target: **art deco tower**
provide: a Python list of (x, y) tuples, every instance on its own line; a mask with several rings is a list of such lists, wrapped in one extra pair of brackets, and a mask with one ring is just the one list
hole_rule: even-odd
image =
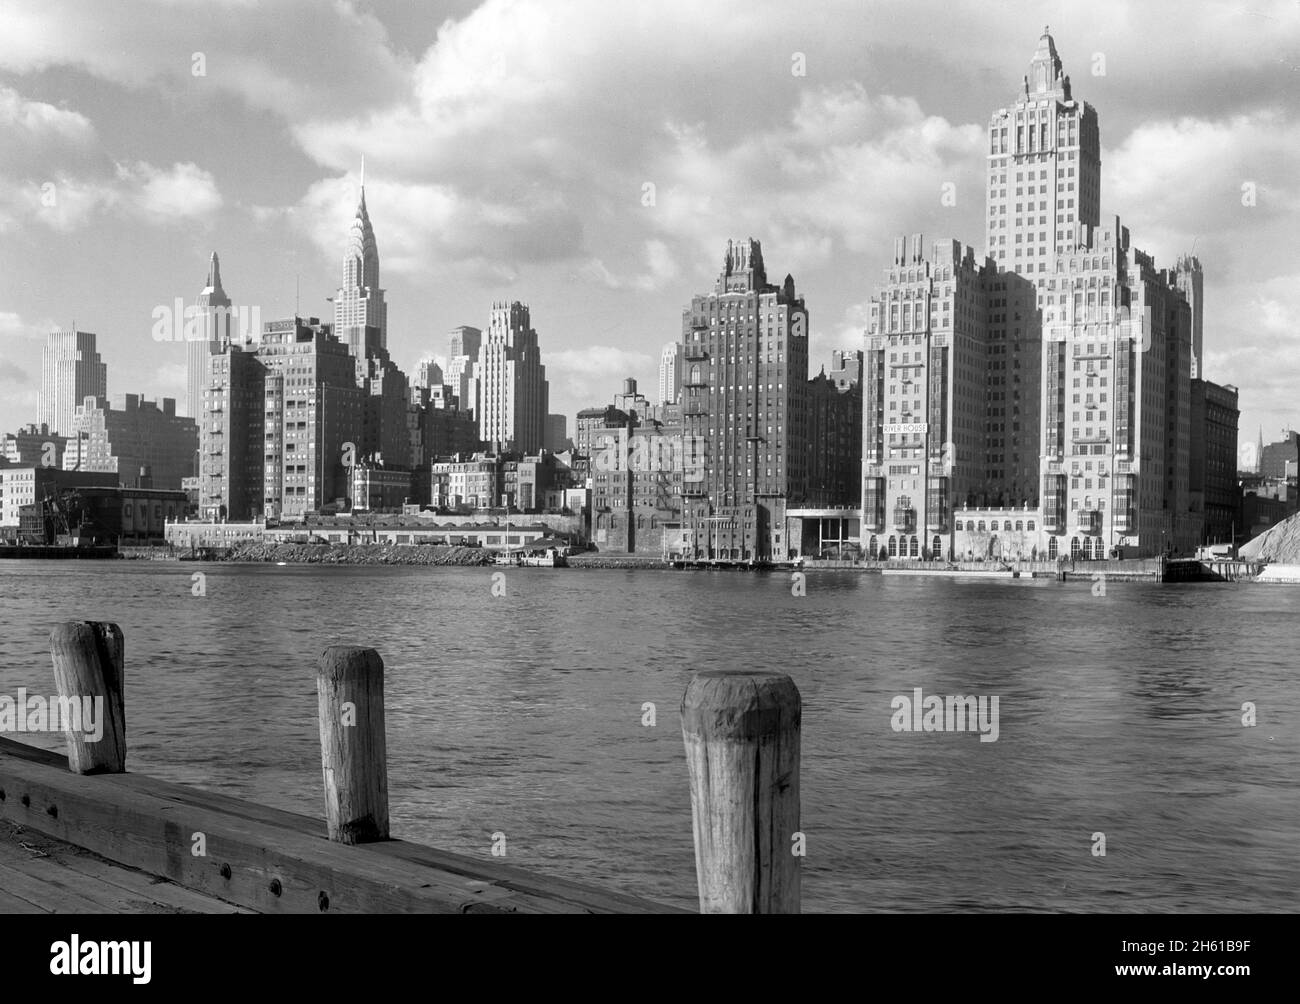
[(376, 329), (377, 335), (372, 332), (371, 339), (377, 338), (377, 348), (386, 348), (386, 305), (383, 291), (379, 286), (379, 260), (374, 231), (367, 211), (364, 189), (364, 168), (363, 164), (359, 201), (350, 231), (343, 263), (343, 282), (334, 299), (335, 313), (334, 336), (347, 344), (356, 359), (364, 360), (366, 356), (366, 328)]
[(1050, 273), (1054, 254), (1071, 252), (1080, 235), (1080, 224), (1095, 228), (1100, 222), (1100, 146), (1097, 113), (1088, 103), (1075, 100), (1051, 35), (1044, 29), (1014, 104), (997, 110), (991, 117), (988, 138), (988, 211), (986, 223), (986, 251), (1001, 269), (1017, 272), (1035, 280)]

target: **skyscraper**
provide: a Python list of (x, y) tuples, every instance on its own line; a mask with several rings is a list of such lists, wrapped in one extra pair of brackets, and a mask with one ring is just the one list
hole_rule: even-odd
[(1191, 311), (1192, 339), (1192, 358), (1191, 379), (1204, 379), (1203, 332), (1203, 314), (1204, 306), (1203, 283), (1203, 272), (1199, 258), (1189, 255), (1181, 255), (1174, 266), (1177, 288), (1182, 291), (1189, 304)]
[(675, 341), (666, 344), (662, 349), (659, 371), (658, 396), (660, 405), (677, 403), (681, 388), (682, 374), (681, 345)]
[(368, 338), (380, 347), (386, 347), (386, 307), (384, 292), (380, 287), (379, 260), (374, 232), (366, 207), (363, 169), (358, 205), (349, 233), (343, 264), (343, 282), (334, 299), (335, 317), (333, 329), (335, 337), (347, 344), (354, 357), (361, 362), (365, 359)]
[(448, 354), (444, 377), (445, 383), (450, 386), (460, 408), (464, 410), (473, 410), (473, 366), (477, 358), (482, 342), (482, 330), (477, 328), (468, 326), (460, 326), (451, 330), (448, 341)]
[(493, 304), (488, 330), (483, 338), (472, 372), (474, 411), (479, 427), (479, 436), (491, 449), (533, 454), (542, 449), (545, 443), (549, 396), (549, 389), (540, 355), (537, 332), (532, 328), (528, 305), (516, 302)]
[[(198, 420), (202, 421), (203, 391), (208, 375), (207, 357), (229, 342), (231, 334), (231, 301), (222, 287), (217, 253), (213, 251), (210, 258), (209, 270), (206, 283), (196, 301), (197, 318), (187, 348), (187, 389), (186, 414)], [(191, 327), (186, 324), (187, 337), (191, 335)]]
[(805, 500), (810, 449), (807, 440), (808, 314), (789, 274), (780, 286), (768, 282), (759, 241), (751, 239), (728, 241), (722, 269), (712, 293), (697, 295), (683, 312), (682, 338), (684, 451), (690, 464), (695, 450), (702, 450), (702, 479), (683, 480), (684, 520), (691, 558), (721, 560), (785, 560), (790, 544), (785, 531), (786, 509)]
[(106, 367), (96, 349), (96, 336), (93, 332), (73, 331), (52, 331), (47, 337), (42, 356), (42, 383), (38, 403), (38, 423), (47, 426), (51, 432), (65, 436), (73, 435), (75, 410), (88, 396), (107, 397)]
[(1073, 98), (1069, 77), (1065, 75), (1053, 39), (1045, 27), (1014, 105), (994, 111), (989, 124), (987, 254), (1002, 268), (1035, 275), (1048, 273), (1053, 253), (1067, 251), (1073, 245), (1080, 224), (1095, 227), (1100, 224), (1100, 145), (1097, 114), (1091, 106)]
[(1157, 269), (1150, 256), (1130, 245), (1128, 229), (1100, 210), (1100, 142), (1096, 111), (1074, 97), (1051, 35), (1043, 31), (1014, 104), (992, 114), (988, 130), (986, 252), (983, 262), (956, 242), (940, 242), (927, 258), (919, 235), (898, 241), (866, 338), (863, 419), (863, 544), (896, 555), (1104, 558), (1118, 551), (1129, 557), (1190, 548), (1198, 541), (1200, 513), (1193, 507), (1189, 473), (1194, 315), (1202, 286), (1199, 262), (1189, 258), (1174, 271)]

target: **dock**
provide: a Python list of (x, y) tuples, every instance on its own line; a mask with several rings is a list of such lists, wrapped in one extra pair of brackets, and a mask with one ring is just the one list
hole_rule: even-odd
[[(451, 913), (592, 914), (689, 912), (638, 896), (390, 837), (381, 658), (373, 648), (331, 645), (317, 662), (325, 819), (316, 818), (127, 771), (123, 693), (124, 645), (120, 628), (105, 622), (66, 622), (51, 631), (51, 652), (58, 700), (103, 700), (98, 740), (64, 720), (67, 756), (0, 736), (0, 913)], [(799, 913), (800, 858), (788, 848), (801, 842), (798, 797), (800, 697), (790, 677), (780, 673), (707, 671), (694, 675), (682, 700), (682, 728), (691, 796), (701, 913)]]

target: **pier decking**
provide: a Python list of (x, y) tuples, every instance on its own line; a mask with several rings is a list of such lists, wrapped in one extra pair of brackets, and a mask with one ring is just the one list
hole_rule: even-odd
[(198, 893), (142, 871), (112, 862), (75, 846), (8, 822), (0, 822), (0, 914), (96, 914), (103, 913), (194, 914), (244, 913), (251, 912), (215, 897)]
[[(641, 897), (389, 837), (382, 659), (372, 648), (331, 646), (320, 655), (317, 674), (325, 811), (323, 820), (127, 771), (126, 719), (123, 698), (124, 641), (116, 624), (67, 621), (50, 632), (57, 697), (49, 706), (102, 702), (96, 740), (65, 720), (66, 756), (0, 736), (0, 913), (583, 913), (688, 913)], [(682, 718), (702, 913), (799, 913), (800, 857), (790, 852), (790, 840), (799, 841), (799, 754), (801, 707), (798, 691), (785, 673), (705, 671), (694, 676), (683, 697)]]

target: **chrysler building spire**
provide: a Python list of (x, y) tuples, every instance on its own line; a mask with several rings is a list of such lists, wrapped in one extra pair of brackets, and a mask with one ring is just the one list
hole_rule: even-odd
[[(374, 231), (367, 209), (364, 187), (364, 161), (363, 157), (358, 202), (348, 236), (343, 263), (343, 280), (335, 298), (335, 336), (349, 344), (358, 359), (364, 359), (368, 342), (386, 348), (386, 306), (382, 290), (379, 285), (379, 259)], [(377, 329), (377, 334), (367, 338), (366, 328)]]

